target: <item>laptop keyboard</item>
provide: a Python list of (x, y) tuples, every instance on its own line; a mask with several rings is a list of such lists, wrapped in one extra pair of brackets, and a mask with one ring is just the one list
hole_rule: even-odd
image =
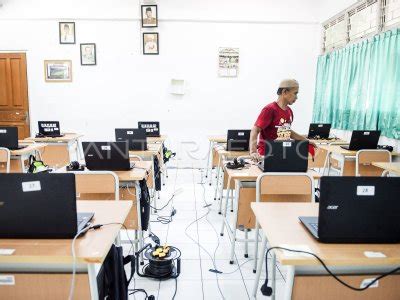
[(318, 223), (309, 223), (310, 226), (315, 230), (316, 230), (317, 233), (318, 231)]

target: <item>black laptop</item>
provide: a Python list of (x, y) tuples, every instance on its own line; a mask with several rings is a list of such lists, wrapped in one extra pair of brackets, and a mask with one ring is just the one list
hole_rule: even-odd
[(315, 140), (322, 139), (329, 139), (331, 124), (317, 123), (311, 123), (309, 127), (308, 138), (309, 139), (317, 139)]
[(147, 138), (148, 137), (160, 137), (160, 122), (156, 121), (152, 122), (153, 121), (142, 121), (138, 122), (138, 128), (143, 129), (145, 130)]
[(288, 140), (289, 141), (273, 140), (266, 140), (265, 143), (265, 153), (263, 161), (259, 164), (259, 168), (264, 172), (307, 172), (308, 168), (308, 141)]
[(17, 150), (25, 148), (26, 146), (21, 145), (21, 147), (18, 143), (18, 127), (0, 127), (0, 147), (8, 148), (10, 150)]
[(341, 146), (344, 149), (354, 151), (362, 150), (367, 149), (377, 149), (378, 143), (380, 137), (381, 131), (378, 130), (374, 131), (370, 131), (354, 130), (352, 133), (351, 139), (349, 145)]
[(59, 137), (63, 137), (64, 135), (60, 133), (60, 126), (59, 121), (38, 121), (38, 125), (39, 133), (37, 136), (38, 137), (55, 137), (53, 138)]
[(129, 170), (133, 168), (134, 164), (130, 162), (129, 157), (129, 151), (128, 144), (125, 140), (124, 142), (82, 142), (82, 145), (84, 153), (86, 166), (89, 170), (118, 171)]
[(146, 131), (143, 129), (115, 129), (115, 137), (117, 142), (120, 141), (127, 141), (129, 145), (129, 150), (134, 151), (142, 151), (147, 150), (147, 142)]
[(249, 150), (250, 130), (228, 130), (227, 137), (227, 151), (247, 151)]
[(75, 174), (61, 174), (47, 173), (31, 174), (11, 173), (9, 174), (0, 174), (0, 238), (73, 238), (78, 232), (86, 227), (94, 214), (92, 213), (77, 213), (76, 203)]
[(400, 188), (400, 177), (338, 177), (330, 176), (321, 178), (320, 189), (319, 217), (299, 217), (300, 220), (316, 239), (325, 243), (400, 243), (400, 204), (399, 200)]

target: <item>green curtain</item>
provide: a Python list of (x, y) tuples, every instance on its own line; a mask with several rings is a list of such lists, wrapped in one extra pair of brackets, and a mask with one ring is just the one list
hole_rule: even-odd
[(348, 130), (364, 129), (369, 130), (379, 129), (385, 137), (400, 139), (400, 29), (395, 29), (383, 33), (372, 38), (319, 57), (317, 64), (317, 71), (313, 117), (313, 122), (320, 122), (331, 123), (333, 128)]

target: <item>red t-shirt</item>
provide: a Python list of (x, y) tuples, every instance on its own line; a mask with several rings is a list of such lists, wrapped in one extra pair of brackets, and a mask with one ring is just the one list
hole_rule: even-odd
[(281, 126), (285, 124), (285, 123), (290, 124), (293, 122), (293, 113), (289, 106), (285, 111), (275, 102), (272, 102), (263, 108), (254, 125), (261, 128), (260, 138), (259, 139), (257, 148), (260, 155), (264, 155), (265, 151), (265, 147), (264, 140), (275, 140), (277, 137), (277, 130), (276, 126)]

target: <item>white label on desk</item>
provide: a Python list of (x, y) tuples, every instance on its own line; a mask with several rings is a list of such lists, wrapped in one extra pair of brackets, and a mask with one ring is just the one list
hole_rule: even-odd
[(362, 134), (366, 135), (370, 135), (370, 132), (365, 132)]
[(292, 145), (292, 143), (290, 142), (283, 142), (283, 147), (291, 147)]
[[(367, 278), (369, 279), (365, 279), (361, 282), (360, 287), (360, 288), (364, 288), (374, 280), (376, 279), (374, 278)], [(379, 287), (379, 281), (374, 282), (371, 286), (368, 287), (371, 288), (375, 288)]]
[(23, 192), (28, 192), (39, 191), (41, 190), (41, 186), (40, 181), (32, 181), (30, 182), (22, 182), (22, 188)]
[(110, 151), (111, 150), (111, 146), (101, 146), (101, 149), (105, 151)]
[[(286, 248), (292, 250), (309, 252), (312, 253), (312, 250), (306, 245), (297, 245), (281, 244), (283, 245), (279, 245), (279, 247)], [(312, 257), (312, 255), (306, 253), (302, 253), (284, 250), (282, 250), (285, 257), (300, 257), (298, 256), (305, 257)]]
[(133, 131), (127, 131), (128, 136), (129, 135), (133, 135)]
[(5, 129), (1, 129), (0, 132), (2, 134), (7, 133), (7, 130)]
[(0, 255), (12, 255), (15, 251), (15, 249), (0, 249)]
[(374, 196), (375, 194), (375, 186), (357, 186), (357, 196)]
[(366, 257), (371, 258), (386, 258), (386, 255), (381, 252), (365, 251), (364, 254)]
[(15, 277), (11, 275), (0, 275), (0, 285), (15, 285)]

